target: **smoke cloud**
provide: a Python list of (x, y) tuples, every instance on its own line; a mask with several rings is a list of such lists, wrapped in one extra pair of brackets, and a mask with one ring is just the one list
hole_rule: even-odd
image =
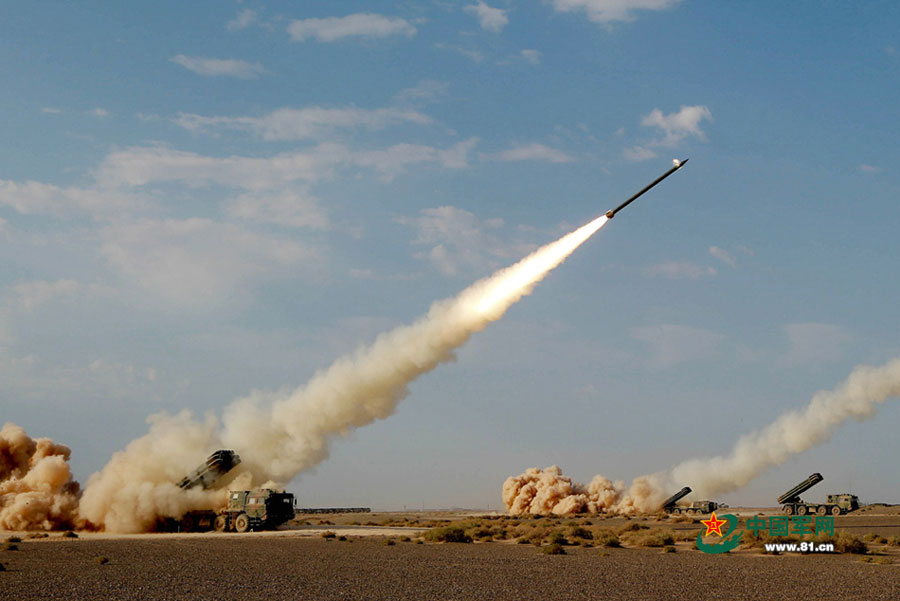
[(745, 485), (768, 467), (780, 465), (791, 456), (829, 440), (837, 427), (850, 418), (860, 421), (873, 417), (879, 406), (889, 398), (900, 396), (900, 359), (894, 359), (880, 367), (864, 366), (855, 367), (849, 377), (832, 390), (817, 392), (805, 408), (786, 413), (764, 428), (739, 438), (729, 455), (686, 461), (675, 467), (671, 472), (673, 480), (687, 483), (699, 496), (711, 496), (731, 492)]
[(74, 524), (78, 505), (79, 484), (73, 480), (69, 466), (70, 449), (47, 438), (31, 439), (20, 426), (7, 422), (0, 431), (0, 529), (15, 530), (50, 530), (70, 527)]
[(559, 467), (553, 466), (545, 469), (531, 468), (521, 475), (508, 478), (503, 485), (502, 497), (509, 514), (619, 513), (624, 514), (658, 511), (665, 499), (684, 485), (692, 487), (694, 498), (706, 498), (732, 492), (744, 486), (766, 469), (781, 464), (793, 455), (829, 440), (838, 426), (853, 418), (859, 422), (872, 417), (880, 404), (891, 398), (900, 396), (900, 357), (878, 367), (859, 366), (833, 390), (817, 392), (805, 408), (786, 413), (764, 428), (741, 437), (728, 455), (685, 461), (670, 470), (636, 478), (627, 490), (622, 481), (613, 482), (602, 476), (595, 476), (587, 487), (563, 475)]
[(454, 350), (503, 314), (608, 221), (604, 215), (529, 255), (518, 263), (470, 286), (454, 298), (433, 303), (427, 314), (414, 323), (382, 334), (371, 344), (335, 361), (330, 367), (316, 374), (306, 385), (287, 394), (255, 393), (226, 407), (220, 422), (210, 415), (202, 423), (186, 412), (175, 416), (160, 415), (150, 418), (150, 433), (130, 443), (125, 450), (115, 454), (106, 467), (89, 479), (81, 502), (80, 515), (90, 525), (112, 531), (135, 532), (151, 530), (159, 517), (179, 517), (187, 510), (224, 502), (224, 487), (218, 491), (180, 490), (175, 484), (216, 448), (235, 449), (244, 461), (230, 476), (238, 478), (241, 486), (283, 486), (299, 473), (327, 458), (332, 438), (391, 415), (399, 402), (408, 395), (408, 385), (419, 376), (454, 358)]

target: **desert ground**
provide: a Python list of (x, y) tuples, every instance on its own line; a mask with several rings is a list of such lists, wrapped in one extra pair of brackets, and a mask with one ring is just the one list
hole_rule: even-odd
[[(273, 532), (239, 534), (205, 533), (121, 535), (79, 532), (76, 538), (53, 532), (44, 538), (29, 538), (29, 533), (0, 533), (1, 547), (0, 600), (174, 599), (437, 599), (444, 600), (537, 599), (748, 599), (815, 598), (889, 600), (900, 599), (900, 543), (900, 516), (895, 508), (876, 508), (837, 518), (836, 529), (868, 540), (866, 553), (802, 554), (764, 554), (760, 548), (747, 547), (728, 554), (708, 555), (691, 548), (701, 525), (691, 520), (605, 518), (512, 518), (489, 514), (448, 512), (423, 514), (361, 514), (300, 516), (295, 522)], [(525, 543), (512, 536), (522, 532), (577, 532), (577, 527), (597, 533), (593, 540), (572, 539), (563, 546), (564, 554), (547, 554), (548, 544), (536, 540)], [(428, 526), (461, 525), (478, 536), (472, 544), (431, 541)], [(648, 547), (629, 536), (665, 530), (675, 534), (677, 541), (663, 547)], [(602, 544), (599, 532), (620, 532), (621, 547)], [(735, 508), (722, 510), (747, 516), (759, 511)]]

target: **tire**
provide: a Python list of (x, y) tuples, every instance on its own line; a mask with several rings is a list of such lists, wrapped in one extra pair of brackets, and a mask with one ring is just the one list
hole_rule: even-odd
[(808, 510), (807, 506), (803, 505), (799, 505), (797, 508), (797, 515), (806, 515)]
[(236, 517), (234, 521), (234, 527), (236, 531), (242, 533), (246, 532), (250, 530), (250, 520), (246, 513), (242, 513)]
[(681, 515), (681, 510), (679, 509), (673, 509), (671, 512), (672, 515), (679, 516)]
[(791, 515), (794, 513), (793, 508), (791, 505), (786, 505), (783, 507), (783, 511), (785, 515)]
[(838, 506), (834, 506), (831, 510), (832, 515), (835, 516), (841, 515), (841, 508)]
[(214, 527), (215, 531), (219, 532), (223, 532), (228, 529), (229, 523), (228, 516), (224, 515), (220, 515), (216, 517), (214, 523)]
[(821, 506), (817, 507), (816, 512), (817, 515), (823, 516), (827, 514), (827, 507), (823, 505), (824, 506)]
[(192, 516), (185, 516), (181, 522), (181, 532), (193, 532), (195, 529), (195, 525), (194, 520)]

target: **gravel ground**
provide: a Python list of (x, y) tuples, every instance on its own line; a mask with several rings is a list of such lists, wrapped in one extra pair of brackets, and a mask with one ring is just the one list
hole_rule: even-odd
[[(388, 547), (378, 538), (344, 541), (291, 537), (261, 537), (252, 535), (225, 538), (209, 537), (62, 540), (57, 538), (18, 543), (19, 550), (0, 551), (0, 560), (7, 569), (0, 573), (0, 600), (196, 600), (381, 599), (464, 600), (649, 599), (696, 600), (791, 599), (900, 600), (900, 565), (863, 564), (851, 555), (797, 555), (761, 556), (751, 552), (713, 556), (681, 548), (674, 554), (652, 549), (612, 549), (570, 548), (567, 555), (546, 556), (530, 545), (498, 544), (416, 544), (404, 541)], [(107, 564), (99, 564), (97, 557), (108, 557)]]

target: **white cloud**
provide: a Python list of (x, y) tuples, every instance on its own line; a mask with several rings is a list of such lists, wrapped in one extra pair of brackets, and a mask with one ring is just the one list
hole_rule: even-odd
[(206, 156), (159, 146), (135, 147), (118, 150), (107, 155), (97, 170), (97, 179), (103, 186), (142, 186), (153, 183), (166, 182), (181, 182), (191, 186), (204, 186), (212, 183), (246, 189), (283, 188), (285, 184), (297, 181), (313, 182), (331, 177), (335, 167), (348, 163), (351, 157), (349, 151), (343, 146), (335, 144), (322, 144), (304, 152), (284, 153), (265, 158), (233, 156), (221, 158)]
[(633, 146), (635, 147), (626, 148), (623, 153), (624, 157), (628, 160), (637, 162), (651, 159), (657, 156), (656, 152), (648, 148), (640, 146)]
[(357, 129), (380, 130), (392, 125), (407, 123), (426, 125), (432, 122), (431, 118), (415, 110), (398, 108), (361, 109), (353, 107), (347, 108), (326, 108), (314, 106), (298, 109), (282, 108), (260, 117), (209, 117), (193, 114), (182, 113), (173, 121), (180, 126), (191, 131), (203, 131), (224, 128), (248, 131), (266, 140), (274, 141), (322, 138), (340, 129)]
[(860, 170), (867, 173), (874, 173), (881, 172), (883, 169), (880, 167), (867, 164), (861, 164), (859, 167)]
[(736, 258), (732, 254), (725, 250), (719, 247), (715, 246), (711, 246), (708, 250), (709, 254), (732, 267), (736, 267)]
[(44, 107), (40, 110), (45, 113), (50, 114), (61, 114), (62, 110), (57, 108), (51, 107)]
[(233, 77), (241, 79), (254, 79), (267, 72), (259, 62), (251, 63), (246, 61), (234, 59), (219, 59), (200, 57), (191, 57), (179, 54), (169, 60), (199, 75), (212, 77), (221, 76)]
[(630, 21), (635, 19), (633, 12), (639, 10), (663, 10), (677, 5), (681, 0), (552, 0), (553, 5), (556, 10), (561, 12), (584, 11), (591, 21), (599, 23), (609, 23), (615, 21)]
[(703, 105), (688, 106), (682, 105), (679, 112), (664, 115), (660, 109), (655, 109), (649, 114), (643, 118), (641, 124), (648, 127), (657, 127), (663, 130), (665, 137), (656, 141), (652, 145), (669, 147), (673, 146), (688, 136), (694, 136), (705, 141), (705, 135), (698, 125), (704, 120), (712, 120), (712, 115), (709, 109)]
[(66, 215), (75, 212), (86, 212), (95, 216), (112, 215), (138, 208), (145, 205), (140, 198), (117, 191), (102, 188), (94, 189), (70, 187), (65, 188), (33, 181), (19, 183), (7, 180), (0, 180), (0, 205), (6, 205), (22, 214), (40, 214), (58, 216)]
[(109, 111), (100, 107), (98, 107), (90, 111), (90, 114), (100, 118), (104, 118), (110, 115)]
[(648, 267), (644, 271), (646, 275), (665, 277), (671, 279), (698, 279), (704, 277), (712, 277), (717, 275), (716, 269), (710, 266), (702, 266), (694, 263), (681, 261), (664, 261), (662, 263)]
[(282, 189), (291, 182), (315, 182), (334, 177), (338, 169), (355, 167), (373, 169), (386, 181), (404, 172), (407, 165), (419, 163), (434, 163), (446, 168), (456, 169), (467, 167), (467, 153), (477, 142), (477, 138), (471, 138), (446, 149), (423, 145), (399, 144), (376, 150), (353, 150), (341, 144), (323, 143), (304, 151), (284, 153), (262, 158), (234, 156), (219, 158), (158, 146), (136, 147), (119, 150), (107, 155), (97, 170), (98, 183), (109, 188), (120, 186), (134, 187), (163, 182), (180, 182), (190, 186), (204, 186), (216, 184), (249, 190)]
[(534, 244), (504, 241), (490, 232), (504, 227), (503, 219), (481, 220), (471, 212), (451, 206), (423, 209), (417, 217), (399, 217), (395, 221), (413, 228), (418, 235), (412, 244), (429, 247), (424, 251), (416, 254), (417, 258), (427, 259), (444, 275), (453, 276), (469, 271), (481, 272), (496, 265), (498, 259), (506, 260), (523, 256), (534, 249)]
[(230, 217), (263, 223), (270, 223), (284, 226), (300, 228), (325, 229), (329, 226), (329, 221), (323, 210), (318, 203), (318, 199), (307, 193), (302, 193), (295, 191), (285, 190), (280, 192), (243, 194), (226, 201), (226, 212)]
[(237, 14), (234, 19), (230, 20), (226, 25), (226, 29), (229, 31), (236, 31), (244, 29), (248, 27), (255, 22), (257, 18), (257, 14), (255, 11), (248, 9), (244, 9)]
[(280, 270), (291, 268), (315, 258), (315, 252), (292, 240), (258, 235), (231, 224), (220, 223), (207, 219), (194, 218), (183, 220), (146, 220), (112, 225), (101, 230), (102, 252), (110, 264), (152, 296), (174, 304), (199, 309), (228, 303), (245, 295), (253, 282), (273, 276)]
[(441, 43), (436, 43), (435, 48), (450, 50), (466, 57), (475, 62), (480, 62), (485, 58), (481, 52), (449, 44)]
[(293, 41), (304, 41), (311, 38), (321, 42), (332, 42), (350, 37), (381, 38), (397, 35), (411, 37), (415, 35), (416, 29), (411, 23), (402, 18), (369, 13), (357, 13), (342, 17), (312, 18), (292, 21), (287, 29)]
[(559, 150), (551, 148), (539, 143), (532, 143), (525, 145), (516, 145), (505, 151), (490, 155), (484, 156), (493, 160), (505, 162), (528, 161), (539, 161), (557, 163), (571, 162), (576, 159)]
[(808, 322), (785, 325), (784, 329), (788, 337), (789, 347), (783, 361), (788, 365), (836, 362), (843, 358), (846, 345), (852, 340), (852, 336), (842, 327), (830, 324)]
[(436, 80), (422, 80), (415, 86), (400, 91), (394, 96), (394, 100), (398, 103), (402, 104), (407, 103), (414, 103), (422, 101), (430, 101), (445, 95), (449, 87), (449, 83)]
[(112, 292), (104, 287), (92, 284), (84, 284), (67, 278), (55, 281), (34, 281), (17, 283), (12, 289), (17, 298), (18, 304), (26, 311), (31, 311), (55, 298), (71, 299), (77, 296), (85, 296), (89, 297)]
[(464, 7), (465, 12), (476, 15), (482, 28), (486, 30), (498, 33), (508, 24), (507, 10), (500, 9), (489, 6), (482, 0), (478, 0), (477, 4), (471, 5)]
[(540, 51), (532, 49), (523, 49), (520, 54), (527, 61), (533, 64), (539, 64), (542, 58), (542, 54)]
[(655, 367), (662, 368), (670, 367), (682, 363), (705, 358), (712, 356), (724, 338), (722, 334), (708, 330), (687, 326), (668, 324), (659, 325), (632, 329), (632, 338), (650, 345), (650, 364)]

